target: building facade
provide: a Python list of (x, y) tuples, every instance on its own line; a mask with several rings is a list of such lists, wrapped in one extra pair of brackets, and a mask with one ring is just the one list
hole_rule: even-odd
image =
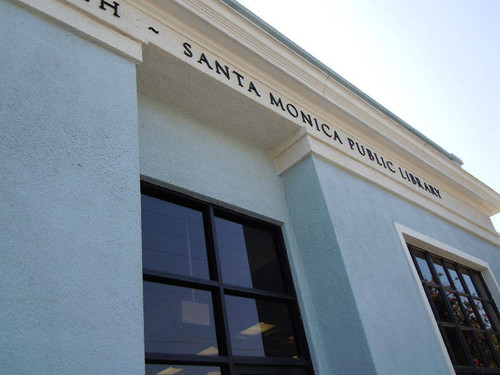
[(469, 374), (500, 373), (499, 315), (500, 239), (489, 218), (500, 210), (500, 196), (461, 168), (461, 161), (406, 124), (232, 0), (0, 0), (2, 51), (0, 55), (1, 193), (1, 298), (0, 372), (7, 374), (212, 374)]

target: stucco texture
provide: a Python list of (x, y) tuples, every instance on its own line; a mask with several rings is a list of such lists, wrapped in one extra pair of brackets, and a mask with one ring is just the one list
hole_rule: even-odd
[(247, 142), (238, 139), (229, 133), (203, 121), (193, 117), (150, 97), (139, 95), (140, 159), (140, 167), (143, 178), (202, 199), (281, 225), (285, 239), (289, 261), (295, 284), (315, 368), (318, 375), (327, 375), (332, 374), (330, 363), (338, 348), (329, 345), (329, 341), (324, 341), (324, 327), (321, 323), (323, 308), (322, 302), (313, 299), (316, 295), (313, 291), (318, 285), (309, 285), (308, 274), (315, 271), (311, 269), (305, 272), (304, 265), (308, 263), (307, 254), (302, 253), (297, 244), (291, 222), (282, 181), (275, 171), (273, 163), (267, 152)]
[[(500, 276), (500, 249), (484, 241), (384, 190), (343, 170), (315, 157), (310, 157), (284, 176), (285, 181), (307, 174), (317, 175), (324, 202), (324, 209), (328, 210), (338, 247), (356, 303), (371, 354), (378, 374), (449, 374), (449, 370), (443, 357), (405, 253), (394, 224), (396, 222), (488, 262), (497, 280)], [(289, 188), (285, 183), (290, 206), (295, 204)]]
[(0, 218), (2, 227), (0, 234), (0, 373), (5, 374), (140, 374), (144, 372), (142, 308), (142, 283), (136, 78), (133, 64), (9, 2), (0, 1), (0, 83)]

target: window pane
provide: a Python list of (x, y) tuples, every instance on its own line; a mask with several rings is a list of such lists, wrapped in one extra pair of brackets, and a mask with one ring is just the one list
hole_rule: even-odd
[(239, 375), (308, 375), (310, 374), (308, 370), (302, 368), (284, 367), (267, 367), (263, 368), (248, 366), (236, 366), (236, 374)]
[(478, 295), (474, 285), (466, 269), (465, 269), (461, 267), (460, 270), (464, 280), (469, 290), (469, 293), (474, 296), (478, 297), (480, 295)]
[(465, 293), (465, 290), (454, 267), (451, 263), (445, 262), (445, 264), (447, 268), (454, 285), (455, 289), (456, 290), (460, 292)]
[(436, 308), (438, 315), (438, 319), (442, 321), (451, 322), (452, 322), (452, 320), (450, 316), (447, 308), (438, 289), (434, 287), (429, 287), (430, 296)]
[(229, 325), (233, 354), (238, 356), (281, 357), (296, 357), (298, 354), (294, 333), (291, 324), (290, 313), (285, 303), (274, 302), (231, 296), (226, 296)]
[(450, 327), (443, 327), (454, 355), (458, 365), (462, 365), (466, 366), (470, 364), (469, 363), (466, 354), (462, 345), (461, 345), (459, 337), (456, 328)]
[(487, 333), (483, 331), (484, 332), (476, 332), (477, 334), (478, 340), (485, 356), (487, 361), (487, 367), (494, 368), (498, 368), (498, 366), (493, 355), (487, 340)]
[(221, 375), (221, 370), (219, 367), (209, 366), (198, 366), (176, 365), (146, 364), (146, 375)]
[(430, 270), (427, 262), (425, 258), (424, 254), (418, 251), (414, 251), (416, 262), (417, 260), (417, 266), (420, 270), (424, 281), (431, 281), (433, 280), (431, 271)]
[(468, 325), (467, 321), (463, 313), (463, 311), (458, 301), (458, 297), (457, 294), (451, 292), (447, 292), (445, 293), (447, 296), (458, 324), (463, 325)]
[(480, 327), (475, 313), (474, 312), (472, 305), (471, 299), (464, 296), (461, 296), (462, 303), (466, 311), (467, 316), (468, 316), (472, 326), (478, 328)]
[(202, 213), (195, 210), (148, 196), (142, 194), (142, 225), (143, 247), (143, 268), (152, 270), (209, 279), (206, 247)]
[(146, 352), (157, 353), (186, 354), (211, 355), (218, 355), (217, 343), (214, 323), (211, 293), (204, 291), (144, 281), (144, 302), (145, 340)]
[(452, 287), (450, 283), (443, 267), (440, 260), (434, 257), (431, 257), (431, 258), (433, 262), (436, 273), (443, 287), (447, 288)]
[(483, 298), (488, 299), (490, 299), (485, 285), (484, 285), (478, 272), (469, 269), (469, 273), (471, 277), (478, 295)]
[(492, 330), (499, 331), (500, 329), (500, 323), (498, 317), (492, 304), (486, 302), (482, 304), (482, 305), (486, 312), (487, 316), (482, 316), (483, 321), (484, 321), (487, 328)]
[(474, 336), (475, 336), (473, 332), (471, 331), (466, 330), (462, 330), (462, 334), (463, 334), (470, 353), (475, 366), (480, 367), (484, 367), (484, 363), (482, 359), (475, 340)]
[(476, 306), (476, 308), (479, 314), (479, 317), (483, 323), (485, 327), (485, 328), (489, 329), (492, 328), (491, 322), (487, 313), (485, 309), (485, 307), (481, 301), (474, 299), (474, 302)]
[(500, 355), (500, 341), (497, 335), (489, 333), (489, 336), (492, 343), (493, 347), (499, 357)]
[(217, 238), (220, 253), (222, 272), (222, 277), (224, 282), (230, 284), (252, 288), (261, 289), (279, 292), (283, 292), (283, 285), (281, 279), (281, 274), (278, 262), (277, 257), (273, 233), (246, 225), (244, 225), (220, 218), (215, 218)]
[[(497, 334), (500, 322), (496, 307), (490, 299), (488, 290), (479, 272), (446, 259), (440, 258), (423, 251), (417, 251), (409, 245), (410, 252), (415, 255), (414, 262), (421, 270), (424, 288), (434, 311), (441, 332), (451, 357), (453, 357), (457, 374), (474, 373), (499, 373), (500, 363), (500, 339)], [(429, 281), (433, 272), (443, 288), (434, 286), (435, 278)], [(495, 370), (486, 370), (485, 367)]]

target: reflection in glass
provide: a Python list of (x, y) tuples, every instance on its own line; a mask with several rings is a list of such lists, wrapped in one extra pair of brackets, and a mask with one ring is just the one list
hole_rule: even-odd
[(486, 301), (483, 305), (483, 306), (488, 316), (484, 317), (483, 315), (483, 320), (486, 318), (488, 320), (490, 326), (487, 325), (487, 328), (492, 330), (499, 331), (500, 329), (500, 323), (498, 317), (492, 304), (487, 302)]
[(479, 328), (479, 324), (476, 316), (473, 309), (472, 304), (470, 299), (464, 296), (460, 296), (461, 300), (464, 307), (467, 315), (468, 315), (470, 322), (473, 327)]
[(294, 367), (280, 367), (266, 368), (266, 371), (262, 372), (257, 369), (253, 366), (236, 366), (236, 375), (255, 375), (259, 374), (266, 375), (310, 375), (310, 373), (307, 369)]
[(290, 314), (286, 304), (282, 303), (274, 302), (231, 296), (226, 296), (227, 309), (229, 325), (233, 354), (238, 356), (281, 357), (296, 357), (298, 353), (290, 318)]
[(143, 249), (143, 268), (158, 271), (202, 278), (209, 279), (206, 247), (203, 223), (202, 213), (198, 211), (148, 196), (142, 194), (142, 227)]
[(436, 308), (438, 315), (438, 320), (449, 322), (453, 322), (450, 316), (446, 305), (442, 298), (442, 297), (438, 289), (434, 287), (429, 287), (430, 296)]
[(432, 259), (434, 266), (435, 270), (440, 281), (442, 286), (448, 289), (451, 285), (449, 281), (445, 271), (439, 259), (432, 257), (430, 258)]
[(482, 302), (478, 300), (474, 299), (474, 302), (476, 306), (479, 316), (484, 325), (486, 329), (490, 329), (492, 327), (491, 324), (489, 317)]
[(144, 309), (145, 331), (145, 342), (146, 352), (156, 353), (189, 354), (208, 355), (204, 351), (209, 350), (213, 356), (218, 354), (213, 312), (211, 293), (204, 291), (144, 281)]
[(276, 252), (273, 233), (246, 225), (241, 224), (217, 217), (215, 221), (218, 245), (220, 250), (220, 254), (222, 270), (222, 278), (225, 283), (246, 287), (280, 292), (284, 291)]
[(445, 293), (448, 297), (448, 299), (450, 303), (453, 313), (454, 314), (458, 324), (463, 325), (467, 325), (467, 321), (464, 315), (457, 298), (458, 298), (456, 294), (451, 292), (447, 292)]
[(461, 273), (466, 284), (468, 289), (469, 289), (469, 294), (470, 294), (477, 297), (478, 295), (474, 285), (466, 269), (462, 268), (460, 268)]
[(447, 338), (458, 365), (469, 365), (466, 353), (465, 353), (461, 344), (460, 345), (460, 340), (456, 328), (450, 327), (443, 327), (446, 333)]
[(473, 332), (468, 330), (462, 330), (462, 334), (463, 334), (468, 348), (475, 366), (480, 367), (484, 367), (485, 365), (483, 361), (477, 346)]
[(448, 262), (445, 262), (446, 267), (451, 278), (453, 282), (455, 289), (456, 290), (460, 292), (465, 293), (465, 290), (459, 278), (458, 274), (455, 269), (453, 265)]
[(193, 366), (173, 364), (173, 365), (146, 364), (146, 375), (221, 375), (221, 371), (219, 367), (209, 366)]
[(500, 357), (500, 340), (497, 335), (490, 333), (489, 332), (489, 336), (493, 346), (493, 348)]
[(489, 345), (486, 338), (487, 334), (488, 333), (482, 332), (477, 332), (477, 337), (484, 354), (485, 354), (486, 359), (487, 363), (487, 367), (494, 368), (498, 368), (498, 366), (493, 355)]
[(486, 285), (485, 286), (481, 277), (480, 278), (480, 273), (479, 273), (475, 271), (469, 270), (469, 274), (471, 277), (478, 294), (480, 296), (484, 298), (490, 298)]
[(426, 281), (432, 281), (432, 274), (430, 270), (427, 262), (425, 258), (424, 254), (418, 251), (414, 251), (416, 262), (417, 260), (417, 268), (419, 268), (422, 274), (423, 280)]

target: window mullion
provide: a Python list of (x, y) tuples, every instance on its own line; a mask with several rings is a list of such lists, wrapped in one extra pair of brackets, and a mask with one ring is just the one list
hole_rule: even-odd
[(413, 246), (409, 245), (409, 251), (413, 262), (416, 267), (417, 271), (419, 277), (422, 282), (424, 281), (424, 277), (423, 277), (421, 269), (417, 266), (418, 264), (415, 254), (413, 250)]
[[(493, 356), (498, 365), (500, 365), (500, 359), (492, 343), (488, 334), (487, 329), (476, 305), (475, 300), (471, 294), (469, 297), (469, 303), (471, 299), (472, 301), (471, 306), (481, 329), (485, 331), (484, 335), (486, 340), (487, 345), (489, 346)], [(478, 288), (474, 279), (471, 275), (468, 268), (467, 271), (475, 288), (479, 291), (483, 289), (487, 290), (489, 294), (488, 288)], [(479, 348), (485, 359), (487, 364), (487, 360), (481, 346), (479, 344)]]
[[(458, 270), (457, 274), (465, 290), (468, 295), (467, 297), (471, 306), (472, 310), (476, 317), (476, 321), (477, 321), (481, 328), (485, 329), (482, 319), (476, 307), (474, 299), (470, 290), (468, 286), (463, 277), (460, 267), (456, 267)], [(472, 325), (471, 319), (467, 311), (466, 318), (472, 328), (473, 335), (477, 348), (486, 367), (488, 367), (488, 361), (482, 347), (479, 342), (479, 340), (477, 337), (477, 332)], [(470, 274), (469, 269), (466, 269), (471, 281), (476, 288), (476, 290), (479, 290), (475, 284), (474, 279)], [(489, 344), (490, 342), (487, 332), (485, 332), (485, 338), (486, 336), (488, 346), (490, 346), (490, 351), (493, 346)], [(464, 307), (460, 298), (458, 298), (461, 307), (466, 311)], [(494, 350), (492, 352), (496, 360), (498, 360), (498, 356), (496, 354)]]
[(209, 247), (212, 249), (215, 266), (219, 284), (217, 299), (217, 312), (219, 324), (217, 331), (220, 336), (221, 342), (227, 355), (229, 362), (229, 370), (231, 375), (236, 374), (232, 352), (231, 338), (229, 329), (227, 309), (222, 281), (222, 271), (219, 248), (217, 238), (217, 233), (215, 229), (215, 220), (214, 209), (210, 206), (208, 209), (207, 228), (209, 232), (210, 243)]
[(431, 296), (431, 293), (430, 293), (428, 284), (426, 282), (422, 282), (422, 285), (424, 289), (424, 291), (426, 295), (432, 310), (434, 314), (435, 318), (438, 323), (438, 324), (443, 321), (442, 320), (440, 316), (437, 308)]
[(454, 353), (449, 339), (447, 334), (445, 333), (444, 326), (438, 323), (438, 327), (440, 331), (440, 333), (442, 337), (446, 347), (447, 347), (448, 353), (450, 355), (452, 362), (455, 366), (459, 365), (458, 363), (458, 359), (456, 358), (455, 353)]
[[(486, 291), (487, 296), (481, 296), (486, 298), (497, 317), (500, 316), (497, 306), (492, 297), (491, 293), (487, 287), (482, 274), (478, 271), (478, 275), (482, 284), (482, 288)], [(500, 366), (500, 355), (496, 350), (486, 327), (484, 326), (485, 331), (486, 329), (485, 337), (492, 353), (498, 366)], [(494, 327), (493, 321), (491, 321), (491, 317), (489, 317), (490, 323), (492, 326), (491, 331), (496, 332), (495, 328), (500, 330), (500, 327)], [(477, 286), (474, 279), (471, 280), (477, 289)], [(483, 323), (482, 319), (480, 319), (482, 324)], [(487, 310), (485, 311), (489, 314)], [(483, 324), (481, 325), (483, 328)]]
[[(445, 259), (441, 258), (441, 260), (446, 276), (448, 279), (450, 283), (450, 285), (455, 292), (460, 293), (459, 290), (455, 284), (455, 280), (451, 277), (451, 275), (447, 266), (447, 262)], [(452, 265), (454, 268), (455, 266), (455, 271), (458, 275), (458, 272), (456, 267), (453, 263)]]
[[(217, 344), (218, 354), (201, 354), (195, 345), (195, 350), (174, 349), (166, 346), (162, 350), (152, 346), (146, 354), (146, 365), (176, 365), (197, 368), (201, 366), (220, 366), (223, 375), (235, 375), (242, 364), (248, 365), (251, 370), (265, 371), (290, 366), (289, 370), (307, 367), (308, 371), (313, 371), (303, 329), (290, 270), (287, 266), (286, 250), (279, 226), (254, 219), (192, 198), (176, 192), (171, 192), (142, 183), (143, 212), (155, 214), (142, 221), (143, 230), (148, 236), (143, 236), (143, 250), (149, 257), (143, 268), (143, 284), (150, 294), (148, 311), (157, 314), (158, 319), (148, 318), (149, 330), (167, 343), (175, 342), (170, 336), (178, 338), (176, 328), (181, 329), (195, 315), (207, 317), (204, 306), (180, 304), (178, 294), (186, 293), (184, 288), (192, 289), (193, 297), (196, 292), (205, 299), (205, 305), (209, 306), (211, 345)], [(233, 309), (246, 313), (246, 307), (241, 310), (241, 304), (251, 304), (258, 323), (253, 326), (255, 318), (249, 313), (244, 324), (244, 333), (253, 336), (255, 329), (262, 329), (263, 354), (250, 347), (239, 348), (239, 341), (230, 332), (240, 332), (239, 314), (233, 317)], [(246, 270), (240, 266), (240, 259), (226, 251), (236, 251), (248, 256), (249, 266)], [(167, 297), (175, 299), (174, 303), (165, 305), (153, 305), (160, 292), (167, 295), (162, 301), (168, 301)], [(194, 336), (203, 329), (190, 326), (191, 332), (186, 332), (186, 337)], [(185, 226), (172, 219), (185, 214)], [(252, 278), (250, 283), (245, 280), (246, 275), (240, 276), (240, 267)], [(260, 258), (262, 254), (266, 256), (276, 251), (275, 259)], [(198, 263), (191, 263), (191, 253), (195, 258)], [(182, 308), (182, 317), (174, 312)], [(170, 321), (176, 323), (170, 328), (166, 325)], [(151, 343), (163, 342), (156, 338)], [(277, 275), (273, 270), (279, 271), (280, 279)], [(250, 354), (244, 350), (255, 350)], [(237, 245), (231, 248), (231, 241)], [(231, 272), (237, 272), (235, 278)], [(189, 258), (188, 264), (184, 258)]]
[(437, 284), (443, 301), (448, 311), (448, 313), (454, 325), (458, 328), (457, 331), (458, 336), (463, 349), (466, 355), (470, 365), (475, 367), (473, 359), (464, 337), (461, 330), (449, 301), (448, 297), (445, 293), (445, 291), (435, 269), (434, 264), (428, 252), (425, 252), (425, 256), (434, 280)]
[[(487, 294), (487, 296), (482, 296), (486, 299), (491, 303), (493, 308), (498, 316), (500, 316), (500, 314), (492, 295), (490, 291), (487, 287), (486, 282), (485, 282), (481, 272), (478, 272), (478, 275), (480, 279)], [(497, 328), (500, 330), (500, 327)], [(474, 281), (473, 279), (473, 283), (475, 283)]]

